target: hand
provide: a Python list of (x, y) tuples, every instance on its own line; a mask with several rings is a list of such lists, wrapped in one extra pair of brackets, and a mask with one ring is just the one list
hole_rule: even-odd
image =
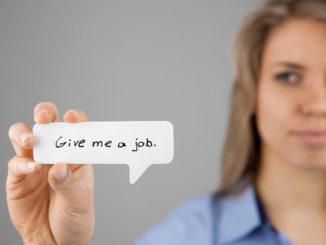
[[(63, 163), (51, 164), (43, 164), (35, 163), (33, 157), (33, 147), (36, 142), (36, 138), (26, 123), (19, 122), (12, 125), (9, 130), (9, 137), (13, 145), (16, 155), (9, 160), (8, 165), (8, 174), (6, 184), (7, 200), (10, 217), (13, 224), (21, 236), (25, 244), (60, 244), (79, 245), (88, 244), (93, 233), (95, 221), (93, 198), (94, 181), (92, 165), (80, 164), (68, 164)], [(59, 121), (57, 107), (52, 102), (43, 102), (36, 105), (34, 109), (34, 119), (36, 123), (46, 123)], [(88, 120), (85, 114), (80, 110), (69, 110), (63, 117), (65, 122), (79, 122)]]

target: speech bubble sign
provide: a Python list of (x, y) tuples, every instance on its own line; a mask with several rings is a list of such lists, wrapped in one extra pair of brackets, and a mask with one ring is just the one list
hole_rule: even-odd
[(146, 170), (151, 164), (168, 164), (173, 160), (174, 154), (174, 140), (173, 125), (167, 121), (104, 121), (100, 122), (78, 122), (74, 123), (62, 122), (54, 122), (46, 124), (35, 124), (33, 127), (33, 132), (36, 137), (37, 141), (33, 149), (34, 161), (45, 164), (59, 162), (85, 164), (127, 164), (129, 168), (130, 183), (133, 184)]

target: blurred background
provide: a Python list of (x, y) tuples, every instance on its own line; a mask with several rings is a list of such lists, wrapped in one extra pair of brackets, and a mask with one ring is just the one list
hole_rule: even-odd
[(58, 106), (60, 119), (67, 110), (74, 108), (84, 110), (90, 121), (168, 120), (174, 125), (175, 141), (174, 161), (167, 165), (152, 165), (134, 185), (129, 185), (129, 170), (127, 165), (94, 165), (95, 177), (95, 200), (96, 222), (94, 235), (90, 244), (130, 244), (148, 228), (165, 217), (171, 209), (194, 197), (216, 190), (219, 182), (220, 158), (228, 119), (230, 95), (234, 71), (232, 63), (232, 48), (235, 35), (245, 16), (263, 1), (255, 0), (151, 0), (51, 0), (0, 0), (0, 110), (1, 114), (0, 135), (1, 152), (0, 157), (0, 230), (1, 244), (22, 244), (21, 239), (10, 221), (6, 201), (5, 185), (7, 173), (7, 162), (15, 154), (7, 133), (10, 125), (20, 121), (33, 126), (33, 110), (36, 104), (43, 101), (52, 101)]

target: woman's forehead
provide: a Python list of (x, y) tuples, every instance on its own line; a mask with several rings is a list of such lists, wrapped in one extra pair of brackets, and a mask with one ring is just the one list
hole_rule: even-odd
[(295, 19), (289, 20), (279, 26), (275, 27), (267, 38), (263, 56), (266, 62), (278, 62), (281, 60), (285, 61), (302, 62), (314, 64), (316, 63), (320, 64), (323, 63), (326, 69), (326, 24), (315, 20), (305, 18), (307, 19)]

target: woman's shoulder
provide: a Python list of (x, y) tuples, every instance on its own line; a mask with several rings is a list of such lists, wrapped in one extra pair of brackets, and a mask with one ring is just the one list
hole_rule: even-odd
[[(263, 232), (251, 234), (252, 231), (262, 226), (262, 221), (257, 204), (256, 196), (254, 186), (245, 182), (241, 182), (236, 188), (227, 195), (217, 195), (214, 193), (208, 193), (197, 196), (187, 201), (173, 209), (163, 220), (150, 228), (136, 241), (135, 245), (193, 245), (197, 244), (208, 245), (219, 243), (231, 243), (236, 240), (241, 241), (241, 244), (261, 244), (262, 239), (269, 239), (264, 237)], [(237, 190), (243, 190), (238, 192)]]
[(177, 244), (179, 245), (184, 244), (210, 244), (209, 241), (212, 233), (213, 223), (214, 204), (216, 197), (213, 193), (206, 193), (195, 197), (183, 203), (172, 210), (168, 214), (163, 220), (150, 228), (137, 240), (135, 245), (145, 245), (149, 244), (153, 245), (168, 244), (172, 245)]
[(169, 216), (181, 218), (184, 222), (188, 223), (192, 223), (197, 225), (200, 220), (200, 224), (203, 224), (211, 221), (212, 218), (213, 208), (216, 203), (216, 196), (212, 193), (206, 193), (201, 195), (200, 195), (188, 200), (175, 208), (169, 213)]

